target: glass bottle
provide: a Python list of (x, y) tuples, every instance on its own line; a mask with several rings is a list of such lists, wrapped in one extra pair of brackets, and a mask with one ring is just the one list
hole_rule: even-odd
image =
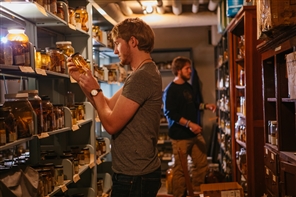
[(43, 114), (42, 101), (38, 94), (38, 90), (22, 90), (24, 91), (19, 91), (19, 93), (28, 93), (28, 99), (32, 106), (37, 117), (37, 134), (42, 134), (40, 133), (44, 132)]
[(242, 68), (240, 71), (239, 84), (240, 86), (244, 86), (244, 71)]
[(25, 34), (25, 30), (22, 28), (10, 28), (12, 29), (8, 29), (8, 33), (6, 36), (6, 37), (10, 44), (12, 48), (13, 56), (13, 61), (14, 65), (30, 65), (30, 50), (29, 39), (27, 35)]
[[(17, 140), (17, 128), (15, 118), (13, 114), (11, 112), (11, 108), (9, 107), (0, 107), (0, 122), (2, 122), (2, 124), (0, 126), (0, 130), (3, 130), (5, 131), (5, 138), (3, 131), (0, 133), (2, 133), (0, 139), (2, 146), (3, 144), (8, 143), (13, 142)], [(4, 139), (5, 139), (5, 143), (4, 143)]]
[(89, 69), (87, 62), (85, 60), (80, 53), (77, 52), (75, 53), (71, 56), (72, 58), (73, 63), (75, 64), (78, 69), (79, 67), (79, 72), (82, 73), (86, 72), (85, 71), (84, 69)]
[(64, 176), (63, 165), (55, 165), (55, 185), (58, 186), (63, 185), (64, 181)]
[(69, 23), (72, 25), (76, 26), (75, 11), (76, 10), (72, 7), (70, 7), (68, 8), (69, 12)]
[[(0, 146), (5, 145), (7, 141), (6, 133), (5, 122), (4, 117), (0, 115)], [(1, 114), (1, 109), (0, 112)]]
[(68, 58), (69, 57), (75, 53), (75, 49), (72, 46), (72, 42), (70, 41), (59, 41), (61, 42), (56, 42), (56, 47), (62, 51), (64, 55), (65, 54)]
[(173, 192), (172, 177), (173, 179), (173, 170), (172, 165), (170, 165), (166, 172), (166, 186), (167, 192), (168, 194), (172, 194)]
[(41, 69), (48, 70), (50, 70), (51, 66), (51, 61), (50, 57), (46, 52), (45, 50), (41, 50)]
[(13, 65), (13, 58), (12, 47), (8, 44), (10, 43), (6, 43), (0, 42), (0, 64), (11, 65)]
[(15, 117), (16, 121), (18, 134), (18, 138), (24, 138), (29, 137), (35, 134), (34, 125), (34, 110), (28, 99), (28, 94), (26, 93), (18, 93), (16, 94), (5, 94), (5, 103), (4, 101), (3, 107), (10, 107), (12, 113)]
[(42, 62), (41, 57), (41, 49), (36, 49), (35, 54), (35, 68), (37, 68), (41, 69)]
[(56, 129), (56, 120), (55, 115), (53, 109), (53, 105), (50, 101), (50, 98), (48, 96), (44, 95), (41, 96), (42, 101), (43, 115), (44, 123), (44, 130), (45, 132), (52, 131)]
[(79, 29), (83, 29), (81, 30), (87, 31), (89, 30), (88, 23), (88, 11), (87, 13), (86, 8), (85, 6), (81, 6), (77, 8), (76, 8), (75, 13), (76, 27)]
[(62, 64), (64, 61), (65, 60), (61, 58), (61, 51), (60, 53), (59, 49), (55, 48), (50, 48), (48, 52), (48, 53), (50, 57), (51, 63), (49, 71), (50, 70), (56, 72), (61, 73), (61, 70)]

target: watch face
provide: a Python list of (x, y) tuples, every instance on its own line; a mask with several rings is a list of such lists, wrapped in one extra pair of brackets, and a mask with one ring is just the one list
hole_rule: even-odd
[(92, 90), (91, 93), (92, 96), (96, 96), (98, 93), (98, 91), (96, 90)]

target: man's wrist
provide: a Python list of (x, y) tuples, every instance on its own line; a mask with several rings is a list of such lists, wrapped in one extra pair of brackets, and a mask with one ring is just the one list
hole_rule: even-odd
[(188, 120), (187, 121), (185, 125), (186, 129), (187, 128), (189, 127), (189, 123), (192, 121)]

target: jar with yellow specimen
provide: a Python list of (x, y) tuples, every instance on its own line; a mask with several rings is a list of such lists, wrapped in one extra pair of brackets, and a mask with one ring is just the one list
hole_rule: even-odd
[(56, 46), (58, 50), (59, 48), (65, 56), (66, 55), (68, 57), (69, 57), (75, 53), (75, 49), (73, 48), (72, 43), (71, 41), (58, 41), (60, 42), (56, 42)]
[(85, 71), (85, 69), (89, 69), (89, 66), (87, 62), (82, 56), (80, 53), (77, 52), (75, 53), (71, 56), (73, 62), (78, 69), (79, 67), (79, 72), (82, 73), (86, 72)]
[[(9, 107), (0, 107), (0, 130), (2, 130), (2, 132), (0, 131), (1, 134), (0, 139), (0, 144), (4, 145), (3, 144), (13, 142), (17, 140), (17, 127), (14, 115), (11, 112), (11, 108)], [(1, 126), (1, 117), (3, 121), (2, 128)], [(5, 135), (3, 132), (3, 129), (5, 131)], [(3, 141), (5, 138), (5, 143)]]
[(61, 58), (61, 51), (60, 53), (59, 49), (55, 48), (50, 48), (49, 50), (49, 54), (51, 62), (50, 68), (49, 70), (56, 72), (61, 73), (61, 69), (63, 60)]
[(72, 7), (70, 7), (68, 8), (69, 14), (69, 24), (76, 26), (75, 11), (76, 10)]
[(50, 56), (46, 52), (45, 50), (41, 50), (41, 69), (48, 70), (50, 69), (51, 65), (51, 61)]
[(81, 29), (87, 32), (88, 32), (89, 29), (88, 24), (88, 13), (85, 6), (81, 6), (76, 8), (75, 13), (76, 27), (79, 29)]

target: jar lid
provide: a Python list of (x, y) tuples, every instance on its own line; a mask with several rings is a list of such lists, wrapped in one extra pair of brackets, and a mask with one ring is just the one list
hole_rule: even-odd
[(56, 42), (56, 45), (70, 45), (73, 43), (70, 41), (60, 41)]
[(40, 92), (37, 90), (20, 90), (22, 91), (18, 91), (18, 93), (24, 93), (33, 94), (37, 94)]
[(3, 95), (5, 96), (5, 99), (24, 99), (28, 98), (28, 93), (17, 93), (13, 94), (7, 94)]

